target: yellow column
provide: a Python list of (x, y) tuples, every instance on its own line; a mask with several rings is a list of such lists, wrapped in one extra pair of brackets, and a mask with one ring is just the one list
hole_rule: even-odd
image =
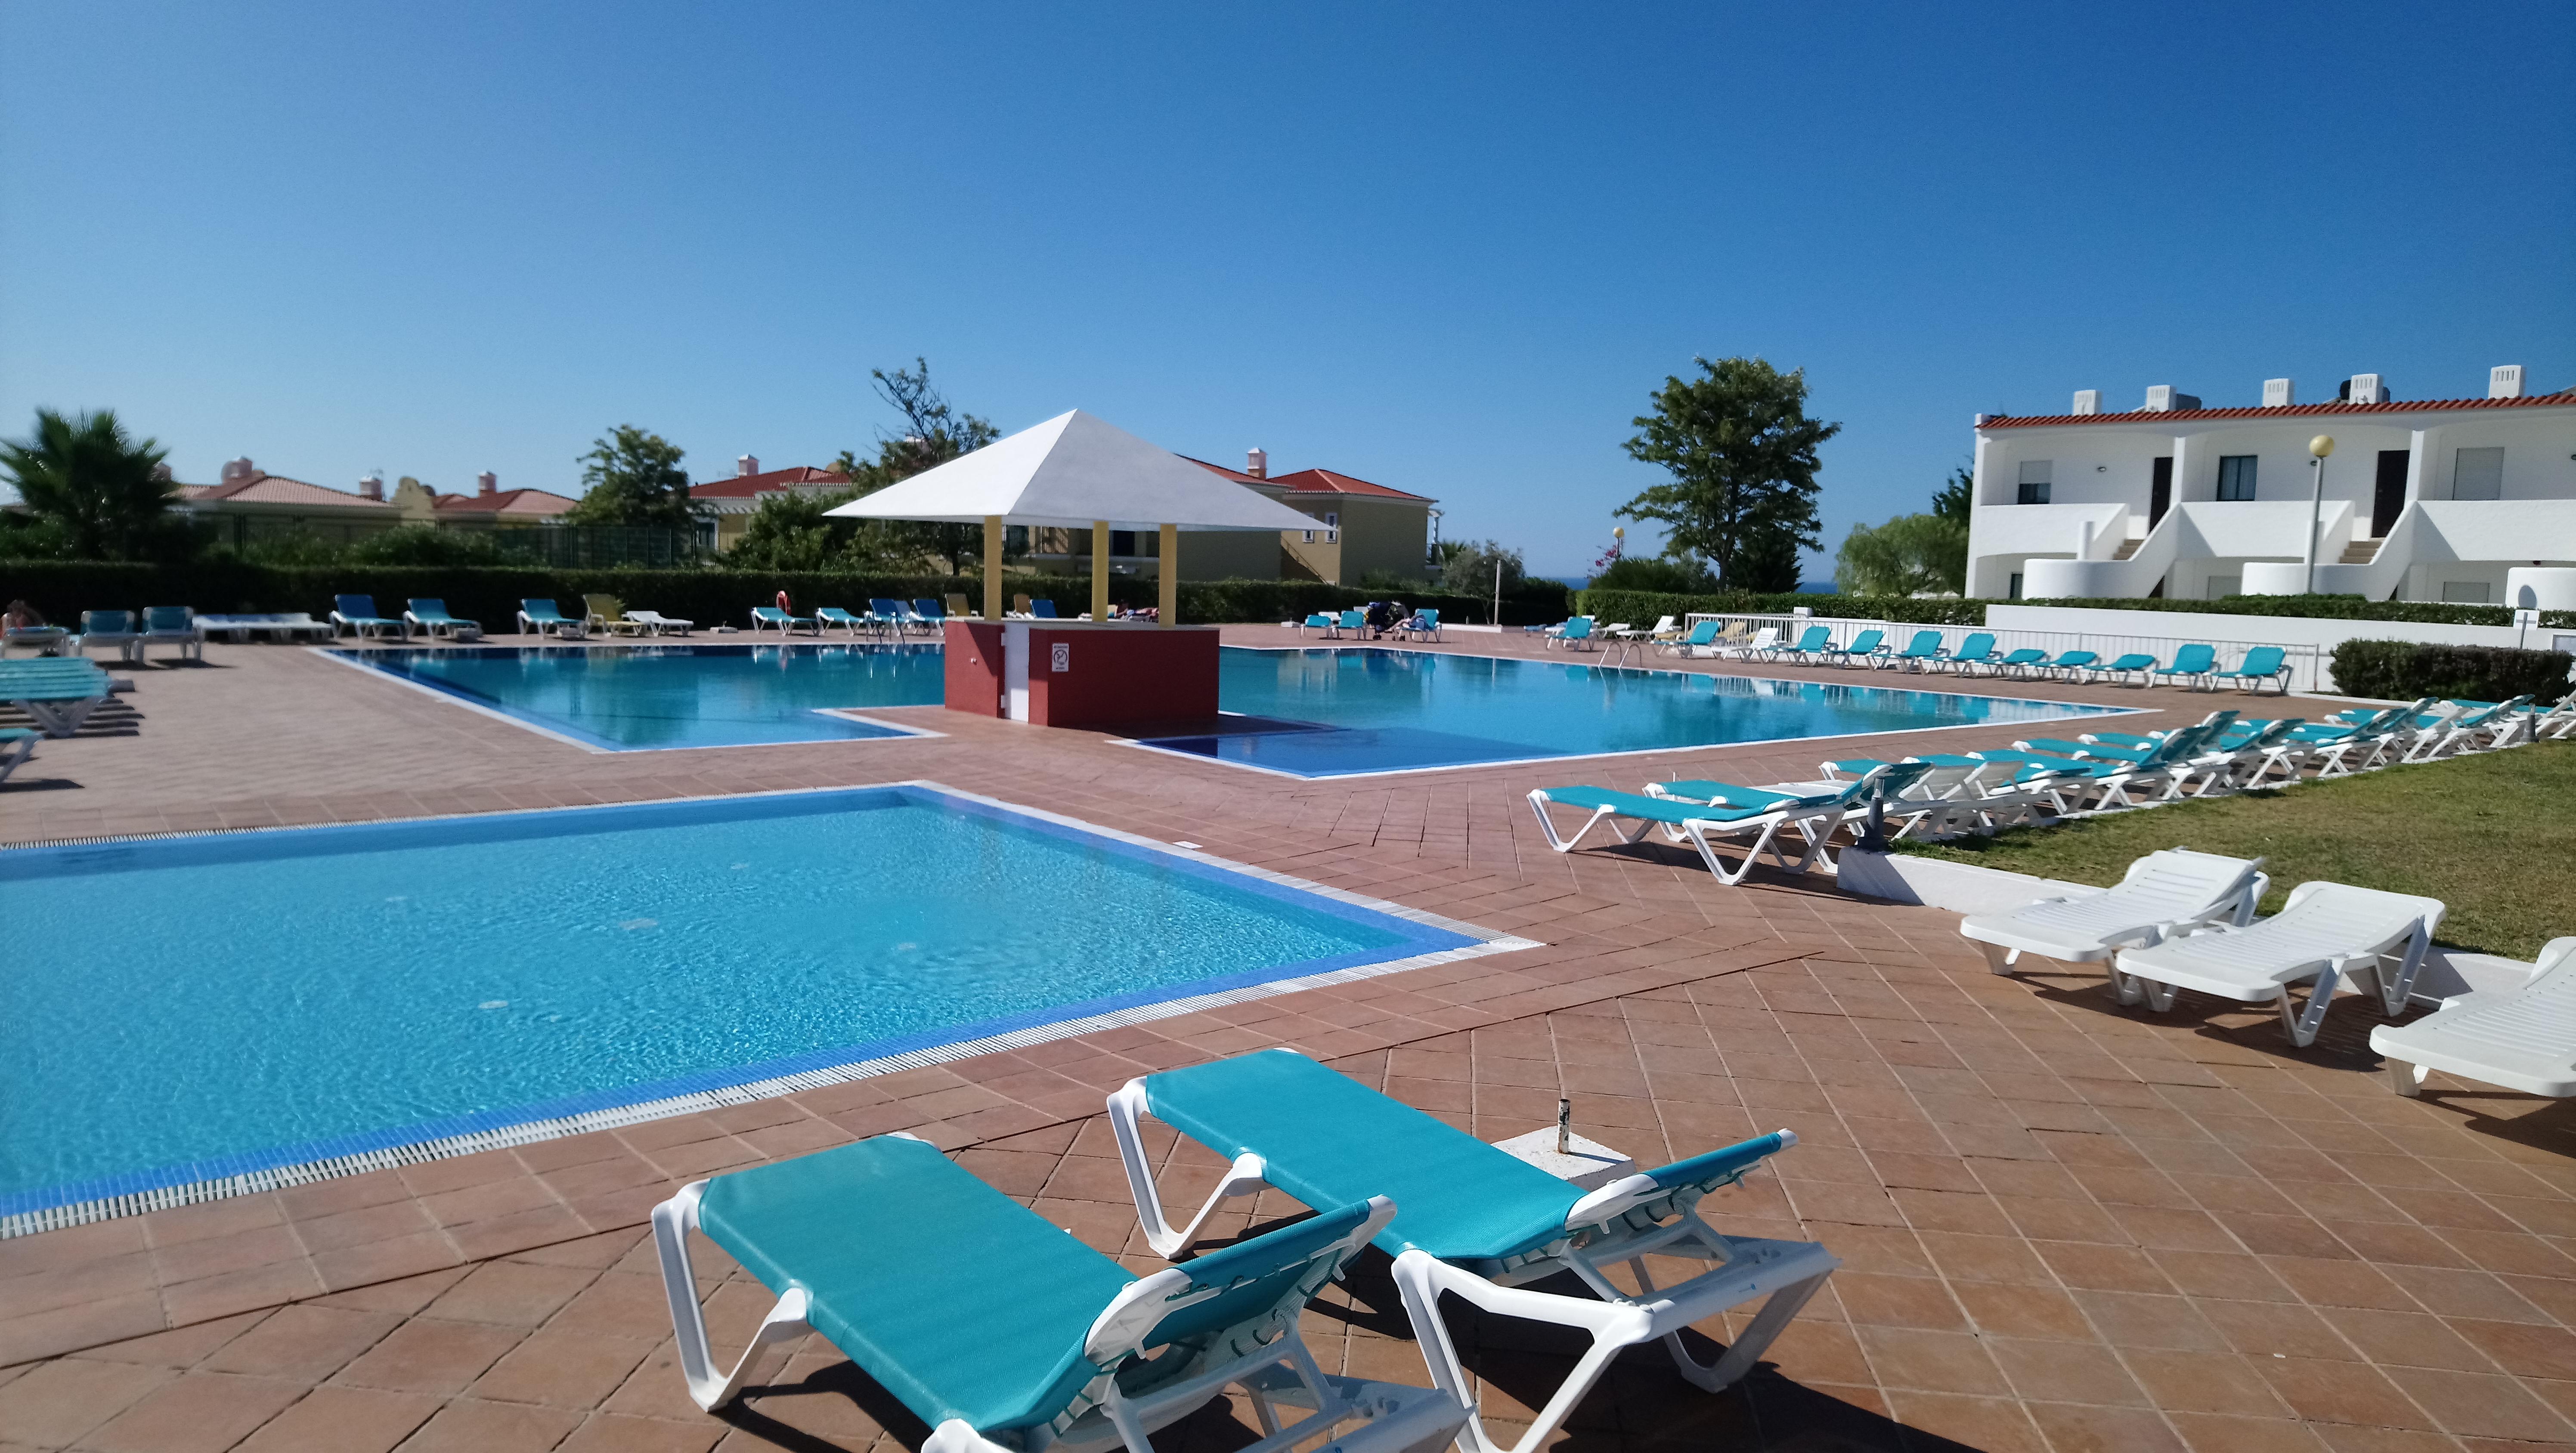
[(990, 622), (1003, 619), (1003, 551), (1005, 536), (1003, 517), (989, 514), (984, 520), (984, 598), (983, 617)]
[(1110, 575), (1110, 534), (1108, 521), (1094, 521), (1092, 528), (1092, 548), (1091, 617), (1096, 622), (1108, 620), (1110, 611), (1109, 579)]
[(1158, 571), (1160, 585), (1158, 625), (1168, 627), (1177, 624), (1177, 594), (1178, 572), (1177, 552), (1178, 526), (1167, 523), (1160, 526), (1160, 555)]

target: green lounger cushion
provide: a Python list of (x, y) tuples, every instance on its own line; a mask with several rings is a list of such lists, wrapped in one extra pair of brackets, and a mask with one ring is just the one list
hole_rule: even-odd
[(965, 1171), (928, 1143), (887, 1137), (716, 1178), (700, 1205), (700, 1227), (775, 1293), (802, 1286), (810, 1298), (809, 1322), (930, 1425), (958, 1417), (981, 1431), (1032, 1426), (1055, 1415), (1096, 1371), (1083, 1355), (1088, 1332), (1104, 1308), (1134, 1278), (1127, 1270)]
[(1586, 1191), (1299, 1054), (1262, 1051), (1145, 1077), (1148, 1107), (1156, 1118), (1229, 1159), (1248, 1151), (1265, 1159), (1269, 1183), (1311, 1207), (1341, 1206), (1376, 1194), (1393, 1198), (1399, 1211), (1375, 1244), (1392, 1255), (1414, 1246), (1444, 1261), (1466, 1262), (1503, 1257), (1536, 1248), (1563, 1234), (1565, 1217)]

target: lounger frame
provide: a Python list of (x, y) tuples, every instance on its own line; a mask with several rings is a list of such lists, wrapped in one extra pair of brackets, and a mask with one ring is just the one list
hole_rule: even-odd
[[(1606, 824), (1622, 846), (1639, 842), (1660, 826), (1669, 842), (1691, 844), (1720, 884), (1739, 886), (1767, 851), (1782, 870), (1801, 874), (1821, 865), (1829, 873), (1835, 869), (1827, 850), (1833, 830), (1842, 823), (1848, 810), (1840, 803), (1784, 808), (1758, 816), (1732, 820), (1689, 819), (1677, 825), (1636, 818), (1633, 832), (1614, 820), (1629, 816), (1614, 807), (1600, 807), (1571, 835), (1561, 834), (1545, 809), (1552, 802), (1544, 788), (1531, 790), (1527, 798), (1554, 852), (1571, 853), (1595, 828)], [(1717, 853), (1711, 838), (1738, 838), (1753, 835), (1742, 861), (1730, 869)], [(1793, 858), (1780, 830), (1794, 825), (1804, 842), (1803, 852)]]
[[(1570, 1209), (1563, 1237), (1502, 1263), (1463, 1267), (1409, 1247), (1393, 1259), (1393, 1279), (1436, 1385), (1470, 1413), (1458, 1440), (1462, 1453), (1535, 1453), (1551, 1438), (1622, 1350), (1661, 1339), (1683, 1378), (1708, 1391), (1721, 1391), (1751, 1371), (1763, 1353), (1841, 1263), (1820, 1244), (1728, 1237), (1701, 1219), (1697, 1206), (1713, 1186), (1660, 1187), (1650, 1176), (1637, 1173), (1592, 1192)], [(1438, 1303), (1448, 1292), (1489, 1313), (1584, 1331), (1592, 1343), (1516, 1444), (1495, 1443), (1473, 1411), (1474, 1395)], [(1147, 1241), (1166, 1258), (1185, 1250), (1225, 1201), (1267, 1188), (1267, 1165), (1257, 1153), (1237, 1156), (1209, 1199), (1184, 1227), (1172, 1228), (1165, 1214), (1140, 1129), (1151, 1113), (1145, 1083), (1130, 1080), (1108, 1098), (1109, 1119)], [(1680, 1336), (1686, 1327), (1759, 1299), (1762, 1308), (1716, 1360), (1704, 1364), (1691, 1354)], [(1658, 1288), (1643, 1260), (1652, 1255), (1715, 1262), (1713, 1268), (1672, 1286)], [(1530, 1290), (1523, 1284), (1570, 1271), (1594, 1293), (1598, 1301)], [(1623, 1262), (1637, 1279), (1638, 1291), (1621, 1288), (1605, 1273)]]

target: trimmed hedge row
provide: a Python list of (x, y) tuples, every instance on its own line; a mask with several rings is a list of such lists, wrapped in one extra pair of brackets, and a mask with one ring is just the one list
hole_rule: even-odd
[[(826, 604), (861, 609), (870, 597), (937, 598), (959, 591), (980, 604), (980, 576), (881, 577), (831, 573), (702, 569), (371, 566), (269, 566), (226, 559), (176, 564), (60, 561), (0, 561), (0, 602), (23, 598), (56, 623), (76, 622), (81, 611), (180, 603), (215, 614), (307, 611), (324, 620), (336, 594), (368, 594), (389, 615), (412, 597), (441, 597), (451, 612), (496, 632), (511, 631), (522, 598), (553, 598), (567, 612), (593, 592), (704, 625), (748, 623), (748, 611), (786, 590), (801, 612)], [(1359, 606), (1384, 593), (1308, 581), (1184, 581), (1178, 590), (1181, 621), (1204, 623), (1277, 621)], [(1089, 578), (1031, 573), (1005, 576), (1006, 592), (1055, 598), (1068, 615), (1088, 608)], [(1551, 584), (1503, 598), (1506, 624), (1553, 623), (1567, 614), (1564, 588)], [(1493, 614), (1490, 598), (1409, 596), (1405, 604), (1435, 608), (1452, 622), (1484, 621)], [(1118, 576), (1111, 581), (1112, 601), (1132, 608), (1155, 604), (1158, 586), (1150, 579)]]
[(2331, 655), (2331, 668), (2337, 691), (2347, 695), (2386, 700), (2410, 700), (2426, 696), (2498, 702), (2527, 694), (2542, 703), (2552, 703), (2567, 694), (2573, 656), (2563, 651), (2357, 639), (2342, 642)]
[[(2025, 605), (2229, 615), (2392, 621), (2413, 623), (2511, 626), (2512, 610), (2504, 606), (2418, 602), (2368, 601), (2356, 596), (2233, 596), (2212, 602), (2138, 598), (2077, 598), (2042, 600), (1931, 599), (1807, 594), (1755, 594), (1747, 592), (1684, 595), (1612, 590), (1575, 591), (1576, 610), (1604, 619), (1649, 624), (1668, 613), (1677, 617), (1690, 613), (1785, 614), (1801, 606), (1823, 615), (1931, 625), (1985, 625), (1988, 606)], [(2576, 628), (2576, 612), (2542, 612), (2541, 625), (2547, 628)]]

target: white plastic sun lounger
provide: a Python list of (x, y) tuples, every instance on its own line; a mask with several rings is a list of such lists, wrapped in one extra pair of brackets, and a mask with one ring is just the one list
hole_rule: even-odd
[[(2243, 926), (2219, 925), (2176, 933), (2151, 946), (2121, 950), (2111, 968), (2124, 1002), (2142, 1002), (2155, 1011), (2170, 1009), (2177, 989), (2187, 988), (2243, 1003), (2276, 1003), (2287, 1035), (2298, 1048), (2312, 1045), (2343, 974), (2349, 973), (2377, 995), (2387, 1016), (2402, 1013), (2433, 934), (2447, 908), (2440, 900), (2314, 880), (2295, 888), (2281, 914)], [(2304, 980), (2313, 984), (2303, 1010), (2293, 1011), (2290, 989)]]
[(2270, 879), (2259, 871), (2263, 859), (2244, 860), (2177, 847), (2136, 858), (2116, 887), (2087, 894), (2040, 899), (2006, 912), (1968, 915), (1961, 920), (1959, 933), (1981, 947), (1994, 974), (2008, 973), (2025, 951), (2066, 963), (2100, 963), (2122, 949), (2157, 943), (2178, 929), (2220, 922), (2249, 924)]
[[(1454, 1436), (1467, 1411), (1442, 1391), (1323, 1374), (1299, 1334), (1300, 1311), (1396, 1214), (1383, 1196), (1351, 1204), (1140, 1279), (912, 1137), (888, 1136), (692, 1183), (654, 1209), (653, 1228), (684, 1377), (694, 1402), (711, 1411), (731, 1403), (778, 1343), (819, 1330), (932, 1429), (922, 1453), (1069, 1453), (1118, 1447), (1151, 1453), (1149, 1434), (1242, 1386), (1266, 1435), (1242, 1453), (1278, 1453), (1361, 1419), (1332, 1446), (1360, 1453), (1429, 1453)], [(709, 1235), (779, 1296), (730, 1377), (715, 1371), (687, 1248), (691, 1230)]]
[(35, 746), (44, 734), (40, 731), (14, 727), (0, 729), (0, 782), (4, 782), (22, 765), (31, 758)]
[(2370, 1047), (2385, 1057), (2392, 1086), (2400, 1096), (2419, 1097), (2427, 1070), (2438, 1069), (2457, 1076), (2541, 1096), (2561, 1098), (2576, 1096), (2576, 937), (2560, 937), (2544, 945), (2523, 987), (2499, 992), (2475, 992), (2447, 998), (2435, 1014), (2410, 1024), (2374, 1027)]
[(696, 623), (692, 620), (665, 616), (657, 611), (646, 609), (630, 609), (625, 612), (625, 619), (642, 623), (655, 635), (672, 634), (687, 636)]
[[(1488, 1314), (1567, 1327), (1588, 1334), (1592, 1343), (1510, 1453), (1532, 1453), (1548, 1441), (1621, 1350), (1662, 1339), (1684, 1378), (1709, 1391), (1720, 1391), (1745, 1374), (1840, 1262), (1819, 1244), (1732, 1237), (1714, 1230), (1697, 1213), (1702, 1199), (1796, 1142), (1785, 1130), (1586, 1190), (1292, 1051), (1273, 1049), (1132, 1080), (1109, 1098), (1110, 1119), (1147, 1241), (1166, 1257), (1180, 1253), (1224, 1200), (1272, 1186), (1309, 1205), (1337, 1203), (1348, 1185), (1382, 1185), (1401, 1209), (1375, 1242), (1394, 1257), (1393, 1276), (1435, 1381), (1465, 1408), (1472, 1396), (1438, 1303), (1449, 1293)], [(1166, 1219), (1139, 1126), (1148, 1115), (1233, 1162), (1225, 1178), (1198, 1215), (1176, 1229)], [(1762, 1308), (1714, 1364), (1702, 1364), (1684, 1347), (1683, 1328), (1759, 1299)], [(1717, 1264), (1672, 1286), (1657, 1286), (1644, 1263), (1647, 1256), (1693, 1259)], [(1527, 1285), (1568, 1271), (1586, 1285), (1589, 1297), (1530, 1290)], [(1459, 1442), (1465, 1453), (1501, 1453), (1478, 1419), (1471, 1416)], [(1625, 1261), (1643, 1291), (1625, 1292), (1604, 1274)]]

